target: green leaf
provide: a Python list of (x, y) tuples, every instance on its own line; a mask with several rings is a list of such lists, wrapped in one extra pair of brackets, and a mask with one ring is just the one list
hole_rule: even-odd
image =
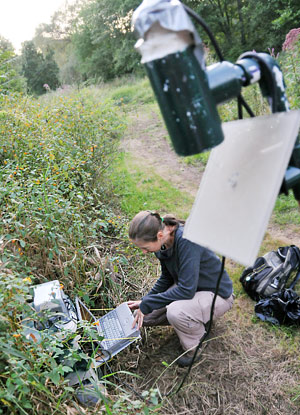
[(56, 386), (59, 384), (60, 380), (60, 375), (57, 369), (54, 369), (54, 370), (48, 373), (48, 375), (49, 377)]
[(62, 369), (64, 373), (73, 372), (73, 369), (68, 366), (63, 366)]

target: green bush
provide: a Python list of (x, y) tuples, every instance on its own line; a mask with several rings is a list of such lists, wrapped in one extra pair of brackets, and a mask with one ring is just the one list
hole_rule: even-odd
[[(77, 361), (89, 358), (85, 354), (66, 347), (66, 343), (46, 332), (39, 343), (25, 336), (22, 321), (34, 319), (34, 313), (29, 303), (30, 295), (30, 285), (48, 280), (59, 279), (73, 295), (77, 292), (90, 302), (89, 296), (101, 283), (103, 287), (103, 302), (107, 299), (105, 292), (110, 291), (110, 301), (114, 302), (114, 292), (120, 291), (116, 282), (112, 288), (111, 271), (116, 275), (118, 261), (127, 261), (121, 253), (108, 255), (107, 264), (97, 263), (91, 264), (90, 251), (96, 244), (105, 251), (105, 243), (100, 242), (103, 237), (114, 237), (120, 234), (121, 218), (117, 218), (109, 208), (110, 186), (106, 174), (117, 152), (118, 140), (124, 126), (119, 110), (108, 101), (101, 104), (92, 101), (88, 89), (80, 92), (62, 91), (57, 94), (49, 94), (38, 101), (22, 95), (2, 96), (0, 116), (0, 195), (1, 211), (0, 234), (0, 302), (1, 310), (0, 329), (1, 370), (0, 387), (0, 413), (21, 414), (50, 413), (66, 413), (66, 408), (59, 410), (59, 405), (71, 399), (72, 388), (66, 386), (64, 376)], [(62, 355), (69, 360), (68, 366), (60, 359)], [(114, 405), (112, 400), (108, 407)]]
[(1, 190), (0, 199), (2, 215), (1, 232), (5, 241), (15, 241), (16, 254), (26, 256), (45, 277), (57, 275), (57, 263), (61, 263), (65, 276), (72, 270), (74, 278), (80, 271), (73, 260), (70, 265), (62, 266), (74, 257), (75, 251), (86, 245), (89, 238), (98, 232), (101, 213), (105, 215), (103, 207), (104, 195), (107, 188), (105, 174), (115, 154), (119, 135), (123, 128), (115, 110), (109, 104), (95, 105), (83, 94), (64, 96), (54, 95), (38, 103), (25, 97), (6, 97), (0, 116), (1, 147), (0, 154), (0, 168)]

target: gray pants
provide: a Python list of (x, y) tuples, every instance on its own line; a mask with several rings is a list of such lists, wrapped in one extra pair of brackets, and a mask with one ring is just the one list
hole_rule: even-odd
[[(198, 291), (192, 299), (188, 300), (180, 300), (172, 302), (167, 306), (154, 311), (144, 316), (144, 321), (143, 326), (170, 325), (174, 328), (179, 338), (181, 344), (184, 350), (188, 350), (197, 346), (201, 338), (205, 332), (205, 324), (209, 321), (210, 317), (211, 307), (214, 296), (214, 292), (204, 291)], [(219, 317), (232, 308), (234, 298), (232, 294), (229, 298), (225, 299), (219, 296), (217, 296), (214, 309), (214, 319)]]

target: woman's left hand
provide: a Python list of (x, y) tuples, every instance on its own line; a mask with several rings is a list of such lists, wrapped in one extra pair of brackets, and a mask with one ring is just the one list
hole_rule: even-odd
[(135, 315), (132, 327), (133, 329), (136, 323), (137, 325), (137, 329), (140, 329), (142, 327), (143, 323), (144, 315), (141, 311), (142, 310), (138, 309), (135, 314)]

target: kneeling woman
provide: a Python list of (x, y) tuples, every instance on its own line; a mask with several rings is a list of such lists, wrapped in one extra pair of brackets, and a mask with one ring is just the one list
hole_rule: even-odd
[[(175, 330), (185, 351), (189, 351), (177, 361), (179, 365), (184, 366), (188, 365), (192, 359), (194, 349), (198, 344), (205, 331), (205, 324), (209, 321), (211, 308), (218, 277), (221, 269), (221, 263), (218, 257), (210, 250), (183, 238), (184, 223), (171, 215), (167, 215), (161, 218), (159, 214), (146, 211), (142, 211), (136, 215), (130, 223), (129, 232), (129, 237), (132, 242), (145, 253), (154, 252), (161, 264), (161, 275), (150, 292), (139, 301), (129, 301), (128, 305), (132, 310), (136, 310), (135, 321), (139, 328), (143, 326), (171, 324)], [(224, 269), (214, 309), (214, 318), (221, 316), (233, 306), (233, 293), (232, 282)]]

